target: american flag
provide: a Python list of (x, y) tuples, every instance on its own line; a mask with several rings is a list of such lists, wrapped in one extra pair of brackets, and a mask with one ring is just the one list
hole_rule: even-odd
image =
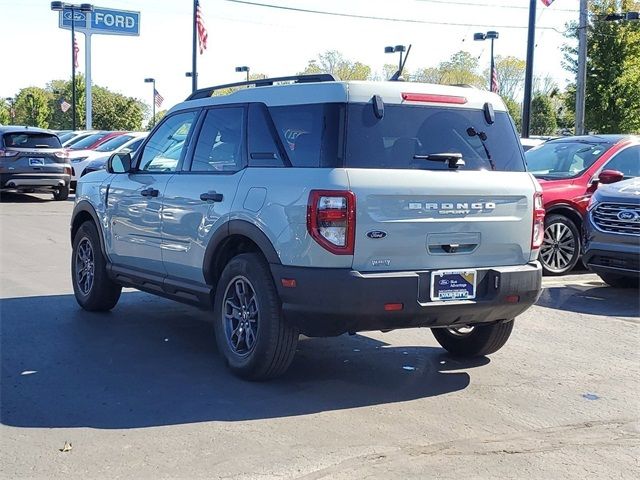
[(75, 36), (74, 34), (73, 43), (73, 51), (74, 65), (77, 69), (79, 65), (78, 60), (79, 47)]
[(164, 99), (155, 88), (154, 91), (154, 99), (155, 105), (159, 108), (160, 108), (164, 100)]
[(198, 37), (200, 54), (202, 54), (207, 47), (208, 34), (203, 22), (202, 13), (200, 8), (200, 4), (198, 0), (195, 1), (196, 8), (195, 13), (196, 25)]
[(70, 102), (69, 104), (64, 98), (60, 103), (60, 107), (62, 112), (65, 113), (68, 111), (71, 106)]
[(553, 0), (541, 0), (544, 5), (548, 7), (555, 1)]
[(496, 67), (494, 66), (492, 73), (491, 80), (491, 91), (495, 93), (499, 93), (499, 87), (497, 71)]

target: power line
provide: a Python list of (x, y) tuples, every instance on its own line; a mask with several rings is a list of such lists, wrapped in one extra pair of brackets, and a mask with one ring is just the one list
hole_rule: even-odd
[[(437, 0), (415, 0), (417, 1), (440, 4), (444, 4), (449, 6), (454, 5), (459, 5), (468, 6), (500, 8), (513, 9), (517, 9), (528, 10), (529, 6), (519, 5), (508, 5), (504, 4), (484, 3), (461, 2), (457, 1)], [(578, 9), (574, 9), (556, 8), (554, 6), (553, 10), (558, 11), (578, 13), (579, 11)]]
[[(305, 13), (325, 15), (329, 16), (344, 17), (371, 20), (421, 24), (485, 28), (522, 29), (527, 29), (527, 26), (509, 25), (497, 25), (493, 24), (489, 25), (485, 24), (450, 22), (439, 22), (423, 20), (372, 16), (362, 15), (307, 9), (256, 2), (245, 0), (224, 0), (232, 3), (291, 11)], [(536, 30), (553, 30), (561, 34), (567, 33), (554, 27), (542, 26), (537, 26)]]

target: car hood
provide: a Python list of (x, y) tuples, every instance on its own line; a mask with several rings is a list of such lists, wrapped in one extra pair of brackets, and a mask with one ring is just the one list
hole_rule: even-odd
[(616, 201), (627, 200), (634, 200), (634, 202), (640, 202), (640, 177), (605, 185), (600, 185), (596, 191), (596, 195), (599, 201), (608, 200)]

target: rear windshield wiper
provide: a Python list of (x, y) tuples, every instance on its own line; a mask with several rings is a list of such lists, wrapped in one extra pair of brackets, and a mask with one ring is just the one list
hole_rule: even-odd
[(477, 132), (474, 127), (469, 127), (466, 131), (470, 137), (477, 136), (481, 142), (486, 154), (487, 158), (492, 170), (495, 170), (495, 164), (492, 159), (491, 155), (487, 146), (485, 142), (488, 138), (485, 132), (481, 131), (482, 132)]
[(441, 153), (437, 153), (425, 155), (414, 155), (412, 159), (444, 162), (448, 162), (448, 168), (454, 169), (465, 166), (465, 162), (462, 158), (462, 154), (457, 152), (445, 152)]

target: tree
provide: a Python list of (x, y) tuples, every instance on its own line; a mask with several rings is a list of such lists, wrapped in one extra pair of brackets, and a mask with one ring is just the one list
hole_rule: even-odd
[(534, 96), (531, 105), (531, 133), (535, 135), (550, 135), (555, 133), (557, 129), (556, 113), (551, 100), (549, 96), (538, 94)]
[[(71, 106), (66, 112), (62, 112), (61, 105), (63, 100), (70, 104), (72, 103), (72, 86), (70, 80), (53, 80), (47, 84), (46, 90), (50, 93), (49, 100), (49, 105), (50, 113), (48, 121), (51, 128), (62, 129), (71, 129), (73, 110)], [(81, 129), (86, 123), (85, 104), (85, 85), (84, 76), (78, 73), (76, 76), (76, 128)]]
[[(587, 29), (588, 58), (585, 103), (585, 130), (603, 133), (640, 133), (640, 95), (638, 94), (640, 81), (640, 21), (603, 21), (602, 16), (610, 13), (634, 11), (640, 10), (640, 2), (632, 0), (591, 0), (590, 5), (591, 20)], [(577, 74), (577, 48), (566, 44), (563, 49), (565, 54), (564, 68), (573, 73)], [(575, 84), (568, 89), (570, 94), (566, 100), (568, 108), (573, 109), (570, 103), (575, 102)], [(574, 38), (578, 35), (575, 23), (570, 25), (568, 37)]]
[(112, 92), (105, 87), (93, 86), (93, 126), (98, 129), (111, 130), (141, 130), (143, 120), (145, 113), (148, 108), (144, 103), (134, 98), (125, 96), (121, 94)]
[(478, 59), (468, 52), (462, 51), (458, 51), (447, 61), (440, 63), (438, 67), (441, 73), (441, 81), (438, 83), (451, 84), (464, 84), (479, 87), (486, 87), (486, 81), (478, 73)]
[(432, 83), (437, 84), (442, 83), (443, 77), (443, 73), (439, 68), (435, 67), (429, 67), (421, 69), (415, 71), (411, 78), (412, 81), (426, 83)]
[(306, 74), (329, 73), (334, 74), (342, 80), (368, 80), (371, 76), (371, 68), (360, 62), (354, 62), (345, 58), (340, 52), (334, 50), (319, 54), (317, 58), (309, 61), (307, 66), (301, 74)]
[(15, 124), (33, 126), (43, 128), (49, 128), (48, 118), (50, 113), (49, 100), (50, 94), (44, 89), (37, 87), (28, 87), (20, 90), (16, 98), (14, 107), (15, 109)]
[[(526, 63), (524, 60), (511, 56), (503, 57), (498, 54), (495, 58), (495, 63), (498, 81), (499, 91), (500, 95), (512, 99), (517, 98), (520, 92), (523, 87), (525, 74)], [(488, 67), (484, 73), (484, 77), (488, 79), (490, 74)]]
[(11, 119), (10, 108), (12, 108), (3, 101), (0, 104), (0, 125), (5, 125), (10, 124), (12, 123)]
[(522, 120), (522, 105), (513, 99), (509, 97), (503, 97), (503, 100), (507, 108), (509, 113), (513, 120), (516, 126), (516, 128), (519, 132), (521, 130)]
[(155, 117), (151, 119), (150, 119), (145, 128), (145, 130), (149, 131), (166, 115), (167, 111), (168, 110), (162, 110), (157, 112), (156, 111)]

